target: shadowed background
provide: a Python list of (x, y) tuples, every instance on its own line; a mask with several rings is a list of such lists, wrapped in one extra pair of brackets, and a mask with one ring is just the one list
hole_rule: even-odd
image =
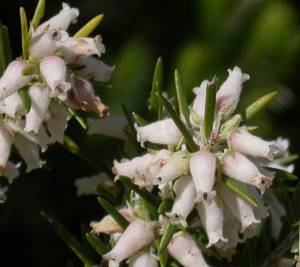
[[(300, 147), (298, 124), (299, 110), (300, 25), (299, 6), (292, 1), (276, 0), (245, 0), (241, 1), (227, 0), (154, 1), (122, 0), (87, 0), (83, 1), (73, 0), (69, 4), (80, 9), (79, 22), (71, 27), (70, 32), (74, 32), (83, 25), (92, 17), (101, 13), (105, 14), (104, 20), (95, 32), (101, 34), (107, 51), (103, 58), (108, 63), (117, 67), (111, 82), (112, 88), (102, 88), (98, 92), (104, 102), (110, 105), (112, 114), (121, 114), (121, 102), (131, 110), (145, 115), (147, 110), (147, 99), (149, 94), (154, 65), (157, 57), (162, 56), (165, 68), (165, 90), (174, 91), (173, 76), (174, 68), (178, 68), (181, 73), (185, 89), (190, 100), (193, 98), (192, 88), (200, 84), (203, 79), (211, 79), (216, 73), (220, 84), (227, 75), (227, 69), (237, 65), (246, 73), (250, 74), (251, 80), (246, 83), (240, 107), (245, 107), (258, 97), (273, 90), (279, 90), (278, 97), (267, 110), (260, 115), (252, 122), (259, 125), (259, 133), (269, 140), (279, 135), (291, 138), (291, 152), (298, 152)], [(1, 266), (81, 266), (81, 264), (56, 235), (45, 219), (40, 216), (40, 211), (45, 210), (51, 213), (73, 233), (79, 236), (81, 221), (87, 224), (90, 220), (99, 218), (103, 215), (95, 197), (85, 197), (77, 198), (73, 180), (77, 178), (98, 173), (100, 169), (94, 167), (66, 151), (61, 145), (54, 145), (42, 157), (48, 161), (43, 169), (21, 175), (9, 189), (7, 203), (0, 206)], [(110, 138), (99, 136), (86, 136), (84, 132), (73, 119), (66, 133), (74, 139), (87, 157), (96, 164), (105, 163), (109, 165), (121, 146), (121, 142)], [(36, 1), (2, 1), (0, 5), (0, 20), (9, 27), (14, 56), (21, 54), (18, 9), (21, 5), (25, 7), (28, 17), (32, 17)], [(61, 1), (53, 0), (47, 2), (46, 18), (57, 13), (61, 7)]]

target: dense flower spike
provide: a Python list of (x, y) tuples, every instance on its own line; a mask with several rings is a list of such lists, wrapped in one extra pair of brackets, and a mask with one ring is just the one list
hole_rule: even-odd
[[(79, 10), (71, 7), (67, 3), (62, 3), (62, 9), (58, 14), (39, 25), (37, 21), (32, 22), (27, 33), (23, 16), (21, 20), (22, 26), (22, 43), (23, 53), (22, 58), (17, 58), (8, 64), (0, 80), (0, 99), (1, 139), (0, 146), (1, 152), (0, 166), (2, 174), (6, 172), (5, 165), (10, 155), (10, 147), (14, 144), (27, 166), (26, 172), (41, 167), (40, 150), (45, 151), (49, 145), (56, 142), (63, 143), (65, 130), (69, 119), (74, 115), (85, 129), (86, 126), (74, 109), (93, 112), (100, 117), (108, 116), (108, 108), (95, 93), (94, 86), (89, 80), (93, 78), (98, 81), (109, 82), (113, 69), (98, 59), (105, 51), (101, 36), (92, 37), (84, 36), (70, 36), (67, 31), (70, 24), (75, 23), (79, 14)], [(42, 7), (45, 3), (41, 2), (36, 14), (41, 20)], [(11, 133), (11, 140), (1, 129), (7, 128)]]

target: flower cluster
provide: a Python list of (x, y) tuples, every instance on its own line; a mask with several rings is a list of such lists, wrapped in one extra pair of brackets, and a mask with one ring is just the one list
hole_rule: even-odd
[[(95, 93), (91, 80), (105, 82), (109, 80), (114, 68), (106, 65), (98, 58), (105, 52), (105, 48), (99, 35), (94, 38), (76, 35), (72, 38), (66, 31), (71, 23), (75, 23), (79, 13), (78, 9), (72, 8), (63, 2), (61, 12), (34, 28), (32, 24), (28, 32), (28, 55), (14, 60), (8, 65), (0, 80), (0, 112), (1, 116), (0, 127), (0, 171), (2, 175), (7, 177), (10, 183), (18, 174), (17, 166), (9, 161), (10, 153), (13, 144), (27, 165), (27, 172), (41, 167), (43, 163), (40, 159), (40, 150), (45, 151), (48, 145), (57, 142), (63, 143), (64, 132), (73, 109), (96, 112), (101, 117), (107, 115), (108, 109)], [(31, 103), (27, 111), (24, 102)]]
[[(154, 241), (163, 239), (169, 224), (176, 228), (167, 248), (168, 254), (185, 267), (209, 266), (201, 251), (211, 255), (210, 249), (215, 250), (222, 257), (230, 259), (234, 253), (238, 244), (255, 235), (264, 219), (271, 215), (273, 237), (277, 239), (281, 226), (281, 217), (285, 215), (285, 211), (270, 188), (275, 177), (276, 169), (285, 169), (291, 172), (294, 166), (283, 166), (277, 158), (288, 157), (288, 142), (280, 138), (274, 141), (266, 141), (252, 133), (256, 129), (243, 124), (243, 117), (239, 114), (233, 114), (239, 101), (243, 83), (249, 79), (249, 75), (243, 74), (238, 67), (234, 67), (216, 93), (212, 131), (208, 137), (204, 134), (207, 93), (216, 82), (206, 80), (193, 90), (196, 96), (190, 107), (189, 121), (182, 120), (192, 137), (197, 149), (193, 151), (186, 145), (184, 134), (172, 118), (166, 118), (143, 126), (136, 124), (137, 141), (148, 150), (145, 154), (131, 159), (114, 160), (113, 171), (117, 179), (126, 177), (141, 190), (159, 197), (162, 202), (172, 202), (171, 207), (154, 218), (143, 204), (143, 197), (139, 194), (131, 192), (127, 208), (122, 207), (119, 212), (128, 221), (129, 226), (123, 231), (109, 214), (99, 222), (91, 223), (92, 231), (97, 234), (103, 233), (111, 235), (113, 249), (103, 257), (109, 260), (111, 266), (116, 266), (125, 259), (129, 259), (129, 266), (158, 266), (157, 260), (160, 256)], [(195, 234), (199, 230), (206, 232), (206, 238), (200, 246)]]

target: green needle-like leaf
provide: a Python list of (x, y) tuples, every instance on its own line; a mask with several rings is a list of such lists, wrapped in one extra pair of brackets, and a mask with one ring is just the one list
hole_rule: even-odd
[(67, 107), (68, 111), (77, 121), (84, 130), (87, 130), (88, 126), (85, 121), (78, 113), (78, 112), (73, 109), (69, 107)]
[(45, 217), (47, 219), (54, 229), (56, 233), (67, 245), (78, 257), (85, 265), (90, 267), (95, 265), (96, 264), (93, 259), (91, 259), (87, 252), (86, 252), (78, 241), (66, 228), (47, 213), (45, 212), (41, 212), (41, 215)]
[(254, 197), (249, 193), (242, 188), (235, 180), (228, 177), (223, 176), (222, 179), (223, 183), (230, 189), (237, 194), (242, 198), (248, 202), (250, 204), (255, 207), (258, 207), (259, 205)]
[(181, 120), (172, 106), (169, 102), (162, 94), (158, 94), (159, 99), (160, 99), (162, 104), (169, 113), (174, 122), (178, 128), (181, 132), (185, 140), (186, 144), (190, 151), (190, 152), (194, 152), (198, 150), (199, 148), (197, 144), (194, 141), (192, 136)]
[(39, 0), (39, 1), (35, 10), (35, 12), (32, 20), (31, 23), (34, 29), (36, 29), (38, 26), (44, 15), (46, 3), (46, 0)]
[(23, 59), (28, 59), (29, 57), (29, 40), (28, 29), (28, 25), (26, 13), (23, 7), (20, 7), (20, 18), (21, 24), (22, 42), (22, 51)]
[(172, 238), (175, 232), (178, 230), (176, 225), (170, 224), (172, 223), (168, 223), (166, 227), (160, 242), (158, 250), (158, 255), (162, 254), (164, 252)]
[(100, 197), (97, 198), (97, 199), (99, 203), (107, 213), (111, 215), (114, 220), (124, 229), (129, 225), (128, 221), (115, 209), (113, 205), (106, 200)]
[(245, 116), (247, 120), (249, 120), (251, 119), (264, 108), (277, 96), (278, 92), (274, 91), (263, 96), (257, 100), (252, 104), (246, 108), (245, 112)]
[(1, 77), (4, 71), (11, 60), (11, 48), (10, 44), (8, 31), (7, 27), (1, 24), (1, 21), (0, 24), (0, 77)]
[(141, 197), (145, 200), (147, 201), (147, 203), (154, 207), (156, 210), (160, 204), (160, 200), (155, 196), (146, 190), (144, 189), (140, 189), (137, 185), (133, 184), (129, 178), (125, 177), (120, 177), (120, 182), (129, 189), (135, 192)]
[(86, 37), (90, 35), (96, 28), (100, 23), (105, 15), (101, 14), (93, 18), (80, 29), (80, 30), (73, 36), (77, 38), (80, 37)]
[(178, 70), (176, 69), (174, 73), (175, 85), (177, 97), (178, 104), (181, 117), (185, 122), (186, 123), (189, 125), (189, 108), (183, 88), (182, 80)]
[(24, 111), (27, 113), (30, 111), (31, 105), (31, 99), (28, 93), (28, 88), (23, 88), (18, 91), (18, 92), (22, 100), (23, 106)]
[(162, 201), (158, 208), (158, 212), (159, 214), (163, 214), (171, 209), (173, 204), (173, 200), (169, 199), (166, 199)]
[(132, 115), (134, 121), (140, 126), (144, 126), (148, 124), (148, 123), (144, 118), (137, 114), (133, 112)]
[(292, 155), (285, 157), (279, 158), (275, 160), (276, 163), (285, 165), (290, 164), (297, 160), (299, 157), (300, 156), (296, 154), (292, 154)]
[(207, 87), (206, 92), (205, 108), (204, 119), (204, 134), (205, 140), (209, 140), (213, 126), (214, 122), (215, 109), (216, 99), (216, 86), (212, 85)]
[(155, 68), (153, 77), (151, 94), (149, 100), (149, 110), (152, 111), (157, 112), (159, 116), (158, 117), (159, 120), (161, 117), (162, 109), (159, 98), (157, 94), (161, 94), (163, 85), (163, 63), (161, 58), (160, 56), (157, 60)]
[(100, 255), (106, 254), (109, 250), (102, 242), (100, 239), (93, 235), (89, 233), (87, 233), (85, 234), (87, 241), (88, 239), (89, 244), (94, 248), (96, 252)]
[(280, 178), (281, 180), (285, 180), (290, 181), (298, 180), (298, 178), (295, 174), (287, 172), (287, 171), (271, 168), (268, 168), (269, 170), (274, 171), (276, 172), (276, 176), (275, 179)]

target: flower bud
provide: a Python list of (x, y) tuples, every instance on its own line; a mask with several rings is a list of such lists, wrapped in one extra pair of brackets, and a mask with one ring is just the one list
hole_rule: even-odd
[[(201, 83), (200, 87), (195, 87), (192, 91), (196, 94), (196, 98), (194, 99), (193, 106), (193, 111), (197, 114), (199, 119), (196, 121), (201, 120), (199, 121), (203, 123), (204, 119), (205, 108), (206, 96), (207, 87), (211, 85), (215, 82), (215, 78), (211, 81), (205, 80)], [(195, 121), (194, 122), (195, 124)]]
[(137, 252), (141, 249), (148, 245), (153, 241), (155, 237), (152, 230), (148, 224), (144, 221), (140, 220), (136, 220), (129, 224), (129, 225), (124, 232), (112, 250), (108, 253), (102, 256), (108, 260), (112, 260), (119, 263), (123, 260), (128, 258)]
[(261, 221), (257, 219), (256, 218), (255, 216), (253, 207), (251, 206), (244, 200), (231, 191), (224, 185), (220, 183), (219, 185), (218, 183), (218, 191), (226, 205), (228, 206), (230, 210), (237, 219), (241, 224), (242, 228), (242, 232), (245, 232), (246, 230), (250, 230), (256, 227)]
[(71, 88), (71, 84), (67, 82), (66, 81), (66, 67), (65, 63), (60, 57), (54, 56), (47, 56), (42, 59), (40, 65), (40, 70), (43, 78), (45, 82), (49, 87), (51, 91), (51, 95), (52, 97), (56, 97), (63, 101), (66, 100), (67, 96), (67, 91)]
[(62, 41), (68, 38), (68, 33), (64, 31), (58, 30), (51, 30), (53, 31), (48, 31), (33, 38), (32, 38), (29, 49), (31, 59), (38, 59), (54, 54), (58, 49), (58, 45), (57, 43)]
[[(113, 219), (111, 215), (108, 215), (106, 216), (98, 222), (92, 222), (91, 221), (90, 226), (92, 229), (92, 233), (99, 235), (100, 233), (109, 234), (123, 232), (123, 228)], [(119, 212), (128, 222), (132, 222), (133, 221), (133, 217), (131, 212), (129, 209), (125, 208), (126, 209), (120, 209)]]
[(212, 153), (204, 151), (200, 151), (192, 154), (190, 162), (190, 170), (192, 175), (196, 190), (197, 194), (196, 201), (202, 201), (207, 202), (211, 201), (216, 194), (213, 190), (214, 185), (215, 181), (216, 161), (215, 157)]
[(262, 193), (266, 190), (265, 189), (271, 186), (273, 177), (272, 178), (270, 173), (270, 177), (266, 176), (267, 175), (262, 174), (255, 164), (246, 157), (240, 153), (236, 152), (231, 155), (225, 156), (222, 161), (222, 165), (223, 173), (228, 176), (244, 183), (248, 184), (253, 185), (260, 189)]
[(137, 253), (129, 258), (129, 267), (158, 267), (158, 263), (155, 257), (150, 252), (146, 252), (142, 251), (138, 253)]
[(231, 134), (228, 139), (228, 143), (231, 149), (235, 151), (236, 151), (256, 157), (262, 157), (267, 158), (272, 161), (274, 153), (278, 150), (277, 149), (273, 142), (269, 142), (265, 141), (262, 139), (249, 133), (245, 128), (239, 128)]
[(20, 155), (27, 165), (26, 172), (30, 172), (31, 170), (41, 168), (43, 164), (43, 163), (40, 159), (40, 153), (38, 145), (25, 138), (19, 134), (17, 134), (15, 138), (15, 140), (14, 144), (16, 147)]
[(64, 133), (67, 126), (67, 123), (70, 118), (70, 115), (67, 109), (62, 105), (56, 102), (52, 102), (50, 105), (49, 109), (50, 113), (50, 117), (48, 121), (47, 122), (47, 127), (49, 131), (51, 138), (51, 143), (53, 143), (57, 142), (63, 144)]
[(23, 103), (21, 97), (20, 97), (18, 92), (16, 92), (11, 95), (5, 98), (0, 105), (0, 112), (12, 118), (14, 118), (18, 119), (21, 117), (23, 109)]
[(13, 133), (10, 129), (5, 123), (1, 122), (0, 123), (0, 172), (4, 172), (5, 170), (7, 161), (10, 155), (11, 148), (14, 138)]
[(49, 92), (48, 88), (35, 85), (33, 85), (28, 89), (28, 93), (31, 99), (31, 105), (29, 113), (26, 114), (26, 124), (24, 130), (28, 132), (31, 132), (38, 133), (41, 125), (45, 119), (47, 114), (50, 101)]
[(25, 86), (32, 78), (30, 75), (26, 75), (26, 76), (22, 74), (23, 69), (29, 65), (24, 61), (19, 59), (16, 59), (9, 64), (3, 74), (0, 80), (0, 101), (11, 95), (21, 88)]
[(62, 3), (62, 10), (56, 15), (51, 18), (40, 25), (38, 27), (34, 33), (34, 36), (38, 35), (48, 30), (48, 31), (55, 30), (67, 30), (67, 29), (71, 23), (75, 23), (77, 18), (79, 14), (79, 12), (77, 8), (71, 8), (68, 4), (64, 3)]
[(97, 55), (99, 58), (101, 54), (105, 53), (105, 48), (102, 42), (100, 35), (98, 35), (94, 38), (83, 37), (77, 38), (68, 38), (61, 41), (57, 43), (59, 50), (63, 52), (65, 61), (69, 63), (94, 55)]
[(144, 142), (148, 142), (156, 144), (169, 145), (177, 145), (180, 140), (182, 136), (182, 134), (181, 133), (172, 119), (165, 119), (140, 127), (136, 125), (135, 126), (135, 127), (137, 131), (137, 139), (143, 146)]
[(93, 86), (90, 81), (80, 78), (79, 78), (75, 80), (75, 83), (73, 87), (69, 92), (69, 98), (71, 98), (71, 103), (75, 108), (84, 110), (88, 111), (92, 111), (96, 113), (101, 117), (106, 115), (108, 113), (108, 109), (109, 108), (104, 105), (99, 97), (95, 95)]
[(184, 174), (188, 171), (189, 160), (188, 156), (185, 152), (180, 150), (172, 154), (169, 158), (162, 162), (161, 163), (161, 168), (158, 173), (154, 176), (153, 184), (164, 184), (168, 182), (172, 181)]
[(196, 192), (192, 178), (189, 176), (183, 176), (178, 179), (174, 184), (174, 190), (176, 195), (171, 212), (166, 213), (166, 215), (171, 218), (170, 219), (171, 223), (176, 224), (180, 223), (181, 225), (185, 227), (187, 226), (186, 219), (187, 217), (193, 209), (195, 205), (195, 204), (194, 200), (196, 196)]
[(96, 81), (104, 82), (108, 82), (110, 79), (113, 72), (115, 68), (114, 66), (112, 67), (107, 65), (102, 61), (96, 58), (92, 57), (86, 57), (79, 61), (78, 64), (80, 67), (78, 73), (81, 76), (87, 79), (92, 79)]
[(177, 232), (179, 233), (174, 234), (167, 248), (170, 255), (185, 267), (209, 267), (205, 261), (204, 257), (203, 257), (202, 253), (196, 243), (192, 238), (191, 236), (187, 234), (182, 232)]
[(250, 76), (247, 74), (243, 74), (240, 69), (239, 67), (235, 66), (233, 70), (228, 69), (229, 75), (228, 77), (221, 86), (217, 93), (216, 97), (217, 101), (217, 109), (221, 112), (226, 116), (230, 115), (235, 109), (239, 101), (240, 96), (243, 82), (244, 82), (250, 79)]
[(213, 198), (210, 203), (200, 203), (197, 205), (197, 209), (203, 226), (207, 234), (209, 241), (209, 242), (206, 247), (209, 247), (213, 245), (220, 246), (223, 242), (227, 242), (227, 240), (223, 235), (223, 223), (224, 219), (223, 210), (223, 205), (222, 201), (218, 198)]

